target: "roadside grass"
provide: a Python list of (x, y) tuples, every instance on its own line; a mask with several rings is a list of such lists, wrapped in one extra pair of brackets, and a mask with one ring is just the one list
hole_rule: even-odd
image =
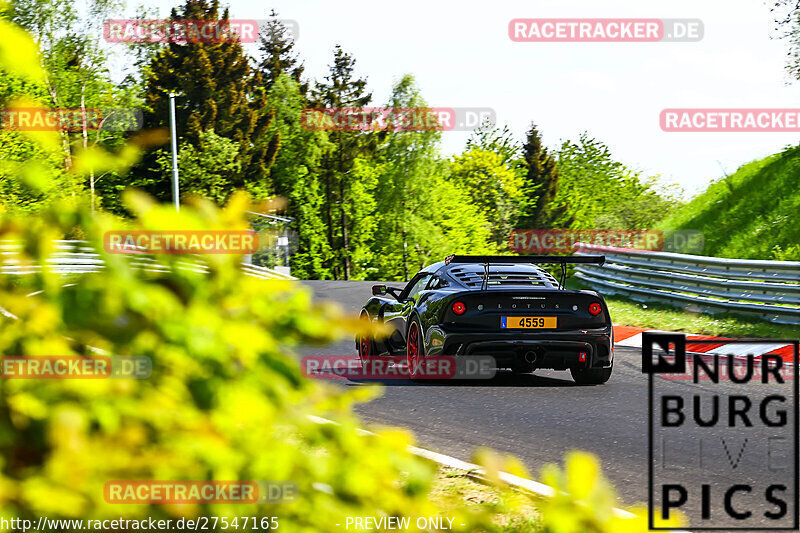
[(664, 304), (650, 303), (645, 304), (615, 297), (605, 297), (611, 312), (612, 319), (615, 324), (724, 337), (739, 338), (768, 338), (797, 339), (800, 335), (800, 326), (777, 324), (730, 315), (712, 315), (701, 313), (695, 313), (677, 309)]
[(522, 494), (509, 490), (501, 490), (490, 485), (482, 483), (471, 478), (463, 471), (447, 467), (441, 467), (436, 474), (430, 497), (433, 502), (446, 509), (454, 505), (481, 508), (496, 515), (494, 521), (496, 527), (493, 531), (500, 533), (538, 533), (543, 531), (541, 521), (533, 500)]
[(800, 226), (796, 222), (796, 214), (800, 208), (800, 146), (793, 146), (773, 155), (743, 165), (732, 174), (714, 182), (702, 193), (657, 225), (656, 229), (667, 231), (678, 230), (701, 230), (706, 240), (703, 255), (733, 258), (752, 259), (800, 260)]
[[(800, 326), (794, 325), (774, 324), (754, 317), (750, 318), (745, 316), (728, 314), (709, 314), (693, 312), (671, 306), (665, 303), (655, 302), (642, 303), (617, 295), (603, 295), (608, 305), (613, 324), (724, 337), (741, 338), (769, 338), (796, 339), (800, 338)], [(573, 279), (567, 282), (567, 288), (577, 290), (590, 288)]]

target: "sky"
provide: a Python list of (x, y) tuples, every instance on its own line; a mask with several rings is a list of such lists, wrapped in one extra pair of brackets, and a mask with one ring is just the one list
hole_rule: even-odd
[[(265, 2), (230, 0), (231, 18), (265, 19), (274, 7), (282, 18), (296, 21), (300, 29), (296, 47), (305, 63), (305, 75), (319, 80), (326, 74), (334, 45), (339, 44), (356, 59), (356, 74), (367, 79), (376, 106), (386, 103), (393, 85), (405, 72), (414, 75), (425, 99), (431, 107), (487, 107), (495, 109), (498, 125), (506, 124), (520, 141), (533, 121), (538, 126), (548, 147), (556, 147), (564, 140), (574, 140), (584, 131), (608, 145), (616, 159), (666, 184), (678, 183), (689, 197), (703, 191), (710, 181), (734, 172), (739, 166), (797, 143), (799, 133), (730, 133), (662, 132), (658, 115), (664, 108), (800, 108), (800, 84), (792, 84), (785, 70), (786, 43), (778, 38), (769, 5), (757, 0), (602, 0), (508, 0), (496, 1), (404, 0), (398, 3), (355, 0), (269, 0)], [(508, 36), (508, 21), (517, 18), (695, 18), (703, 21), (704, 35), (700, 42), (594, 43), (514, 43)], [(469, 132), (443, 132), (442, 149), (445, 154), (461, 153)], [(166, 16), (173, 3), (146, 1)]]

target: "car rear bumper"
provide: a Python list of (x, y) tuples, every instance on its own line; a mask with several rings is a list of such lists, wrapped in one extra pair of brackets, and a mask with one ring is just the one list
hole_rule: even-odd
[[(606, 327), (586, 330), (539, 332), (500, 331), (475, 333), (455, 332), (437, 328), (442, 334), (442, 354), (461, 356), (480, 355), (492, 355), (500, 367), (521, 367), (565, 369), (575, 367), (607, 367), (612, 365), (613, 358), (611, 325)], [(432, 331), (431, 335), (436, 335), (437, 331)]]

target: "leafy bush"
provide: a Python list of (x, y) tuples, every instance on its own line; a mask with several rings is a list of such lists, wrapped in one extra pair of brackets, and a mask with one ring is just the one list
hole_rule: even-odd
[[(313, 305), (310, 295), (287, 282), (267, 282), (243, 276), (235, 256), (208, 256), (209, 274), (180, 268), (181, 256), (158, 257), (169, 269), (166, 273), (139, 270), (124, 256), (102, 253), (107, 267), (102, 273), (78, 277), (68, 286), (48, 270), (11, 282), (9, 277), (0, 277), (0, 299), (15, 319), (3, 316), (0, 349), (3, 354), (91, 356), (92, 347), (114, 355), (148, 356), (153, 362), (152, 377), (141, 380), (6, 380), (0, 392), (0, 447), (3, 459), (0, 472), (0, 508), (4, 517), (164, 517), (244, 514), (234, 505), (110, 505), (103, 500), (103, 485), (110, 480), (290, 480), (298, 483), (300, 496), (295, 504), (265, 505), (252, 514), (280, 516), (281, 526), (293, 531), (319, 530), (321, 525), (341, 522), (344, 516), (384, 512), (390, 515), (435, 515), (438, 511), (426, 499), (434, 467), (406, 452), (410, 436), (394, 429), (377, 437), (357, 436), (349, 405), (372, 395), (372, 389), (356, 388), (347, 393), (305, 381), (289, 348), (296, 343), (329, 342), (350, 326), (332, 307)], [(0, 224), (0, 238), (23, 242), (27, 261), (39, 265), (53, 252), (52, 240), (80, 226), (92, 246), (102, 251), (102, 235), (115, 225), (109, 217), (90, 214), (87, 208), (60, 203), (36, 217), (24, 220), (5, 217)], [(203, 202), (178, 214), (169, 206), (155, 204), (146, 196), (130, 194), (127, 205), (137, 216), (134, 229), (244, 228), (245, 199), (239, 196), (223, 211)], [(312, 413), (334, 417), (341, 425), (317, 425), (306, 416)], [(459, 522), (476, 525), (467, 515)]]
[[(632, 514), (618, 511), (614, 508), (616, 497), (613, 487), (602, 475), (598, 459), (591, 454), (583, 452), (571, 452), (567, 454), (563, 471), (554, 465), (545, 466), (542, 473), (542, 482), (555, 489), (555, 497), (541, 501), (540, 508), (545, 530), (551, 533), (605, 532), (630, 533), (649, 530), (647, 520), (647, 509), (639, 508)], [(684, 517), (680, 514), (674, 514), (668, 521), (656, 521), (656, 527), (680, 527), (684, 525)]]

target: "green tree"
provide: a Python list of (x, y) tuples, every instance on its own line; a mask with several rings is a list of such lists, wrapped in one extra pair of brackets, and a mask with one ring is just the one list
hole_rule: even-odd
[(268, 101), (275, 114), (275, 120), (266, 135), (279, 135), (282, 140), (275, 162), (271, 170), (271, 187), (274, 193), (288, 200), (286, 214), (295, 219), (291, 226), (296, 236), (295, 250), (291, 257), (292, 274), (296, 277), (307, 279), (330, 279), (332, 275), (330, 266), (333, 260), (331, 248), (327, 238), (324, 204), (325, 197), (321, 181), (320, 163), (324, 152), (330, 149), (327, 132), (310, 130), (302, 127), (301, 120), (305, 99), (297, 82), (286, 74), (278, 77), (269, 92)]
[[(146, 78), (149, 66), (161, 50), (167, 45), (161, 42), (129, 42), (116, 44), (123, 45), (126, 53), (126, 59), (123, 69), (125, 75), (120, 85), (136, 87), (142, 93), (146, 84)], [(147, 6), (139, 4), (136, 8), (132, 19), (140, 21), (159, 19), (159, 11), (157, 6)]]
[[(231, 187), (230, 176), (236, 175), (240, 170), (240, 163), (238, 159), (238, 152), (239, 146), (231, 140), (215, 134), (212, 130), (200, 132), (199, 147), (185, 141), (180, 145), (178, 160), (180, 175), (181, 194), (186, 196), (197, 195), (212, 200), (218, 205), (224, 204), (230, 193)], [(171, 153), (167, 150), (159, 150), (157, 160), (160, 169), (166, 175), (171, 172), (172, 164)]]
[(493, 254), (499, 252), (498, 248), (492, 241), (491, 218), (485, 217), (478, 207), (471, 203), (469, 191), (446, 177), (446, 162), (441, 162), (441, 170), (433, 175), (429, 188), (420, 200), (428, 208), (417, 216), (420, 224), (413, 229), (418, 241), (414, 247), (413, 266), (420, 268), (435, 261), (439, 261), (451, 254)]
[(465, 152), (476, 148), (495, 153), (500, 156), (502, 163), (512, 170), (517, 166), (522, 155), (520, 146), (506, 124), (501, 128), (496, 127), (493, 122), (487, 119), (479, 125), (468, 139), (465, 148)]
[(376, 190), (381, 174), (373, 163), (374, 157), (358, 157), (354, 162), (349, 192), (349, 201), (344, 205), (345, 215), (350, 223), (349, 236), (351, 275), (351, 279), (374, 279), (373, 275), (377, 270), (375, 265), (374, 242), (381, 238), (377, 230), (377, 208)]
[(469, 192), (471, 202), (478, 208), (485, 218), (492, 221), (492, 238), (497, 245), (507, 241), (509, 233), (516, 223), (522, 191), (521, 192), (522, 180), (518, 174), (505, 166), (501, 156), (495, 152), (477, 148), (473, 148), (461, 155), (454, 157), (450, 165), (450, 179)]
[(786, 55), (786, 71), (795, 79), (800, 79), (800, 4), (794, 0), (773, 0), (771, 10), (775, 17), (776, 29), (780, 32), (778, 36), (788, 42), (788, 51)]
[(559, 176), (556, 160), (543, 145), (541, 136), (536, 126), (532, 124), (526, 135), (526, 139), (522, 149), (523, 156), (522, 167), (523, 171), (522, 198), (519, 220), (520, 227), (535, 229), (544, 229), (551, 228), (558, 224), (563, 224), (565, 209), (557, 200), (558, 196)]
[(264, 86), (268, 91), (281, 75), (285, 74), (291, 77), (299, 85), (301, 95), (305, 95), (309, 86), (302, 81), (304, 66), (294, 48), (294, 37), (289, 29), (278, 17), (278, 13), (273, 9), (264, 31), (262, 30), (259, 40), (259, 50), (261, 57), (258, 68), (262, 76)]
[[(268, 108), (260, 74), (250, 67), (242, 46), (235, 37), (211, 42), (201, 42), (190, 35), (187, 43), (169, 43), (158, 52), (147, 69), (145, 101), (147, 105), (145, 124), (147, 128), (167, 127), (169, 118), (169, 93), (176, 93), (176, 123), (179, 137), (199, 148), (201, 132), (212, 130), (218, 135), (229, 139), (237, 144), (241, 170), (228, 178), (232, 186), (229, 195), (236, 188), (246, 188), (252, 190), (267, 190), (269, 169), (272, 164), (281, 139), (275, 135), (266, 143), (254, 143), (251, 139), (263, 137), (273, 118)], [(229, 16), (226, 8), (221, 14), (217, 0), (187, 0), (182, 7), (171, 11), (171, 19), (217, 21), (224, 29)], [(158, 171), (155, 154), (149, 157), (145, 166), (149, 171), (138, 184), (163, 199), (170, 197), (170, 181)]]
[[(118, 6), (114, 0), (92, 0), (81, 10), (74, 3), (66, 0), (14, 0), (8, 7), (6, 15), (33, 35), (40, 52), (41, 65), (45, 74), (42, 85), (28, 92), (39, 99), (40, 105), (55, 108), (71, 108), (91, 113), (94, 108), (104, 110), (105, 117), (104, 128), (93, 131), (85, 120), (77, 130), (58, 130), (64, 164), (60, 165), (67, 171), (71, 170), (73, 158), (77, 152), (99, 144), (109, 148), (121, 146), (126, 136), (121, 130), (113, 131), (107, 126), (120, 116), (120, 111), (111, 108), (134, 108), (140, 105), (134, 89), (113, 84), (107, 65), (111, 53), (99, 44), (103, 22)], [(75, 182), (74, 175), (64, 174), (56, 195), (76, 196), (88, 187), (93, 208), (100, 203), (96, 188), (102, 177), (108, 182), (120, 178), (112, 173), (97, 175), (90, 169), (85, 182)], [(5, 89), (2, 99), (10, 99), (19, 94), (21, 86), (11, 90), (12, 82)], [(8, 136), (15, 139), (11, 144), (3, 143), (4, 146), (25, 144), (24, 139), (12, 133)], [(5, 154), (13, 160), (14, 154)]]
[[(0, 133), (0, 206), (0, 211), (14, 213), (35, 211), (49, 200), (81, 194), (83, 189), (81, 180), (64, 169), (64, 154), (58, 133), (53, 136), (55, 150), (46, 150), (26, 136), (24, 132), (2, 129)], [(17, 100), (27, 94), (36, 94), (39, 103), (47, 99), (43, 83), (35, 83), (0, 69), (0, 106), (5, 109), (18, 105)], [(34, 161), (38, 168), (35, 174), (22, 173), (20, 169)], [(37, 175), (38, 186), (29, 182), (29, 178)]]
[(674, 204), (674, 200), (661, 195), (655, 185), (655, 178), (646, 178), (614, 159), (608, 147), (584, 132), (577, 142), (564, 141), (558, 154), (558, 166), (560, 174), (559, 187), (556, 199), (556, 205), (566, 205), (567, 209), (560, 222), (566, 224), (571, 220), (571, 227), (575, 229), (648, 229), (668, 214)]
[[(372, 133), (357, 131), (344, 131), (338, 130), (331, 133), (330, 138), (333, 147), (323, 156), (322, 166), (324, 170), (322, 183), (325, 191), (325, 205), (329, 244), (332, 250), (338, 250), (337, 261), (331, 266), (335, 278), (351, 279), (351, 227), (353, 222), (348, 216), (348, 206), (352, 201), (351, 190), (354, 177), (353, 170), (357, 160), (372, 157), (375, 151), (377, 139)], [(357, 78), (354, 73), (355, 59), (338, 45), (334, 48), (334, 58), (324, 82), (317, 84), (313, 93), (315, 102), (322, 106), (335, 109), (364, 107), (369, 104), (373, 95), (367, 91), (365, 78)]]
[[(375, 243), (376, 259), (379, 275), (387, 278), (406, 280), (424, 265), (440, 260), (448, 253), (472, 251), (477, 254), (488, 249), (489, 232), (487, 219), (456, 180), (446, 179), (447, 163), (439, 158), (440, 131), (390, 131), (379, 149), (379, 177), (375, 193), (378, 220)], [(388, 107), (423, 110), (428, 108), (411, 75), (404, 75), (394, 87)]]
[[(411, 255), (418, 250), (415, 246), (426, 238), (423, 234), (429, 212), (427, 194), (430, 190), (437, 172), (441, 175), (441, 167), (436, 160), (440, 134), (436, 131), (391, 131), (378, 151), (382, 166), (376, 194), (379, 222), (377, 234), (381, 237), (376, 243), (381, 271), (391, 277), (407, 280), (412, 273)], [(411, 75), (405, 74), (394, 87), (387, 107), (423, 109), (427, 107)]]

